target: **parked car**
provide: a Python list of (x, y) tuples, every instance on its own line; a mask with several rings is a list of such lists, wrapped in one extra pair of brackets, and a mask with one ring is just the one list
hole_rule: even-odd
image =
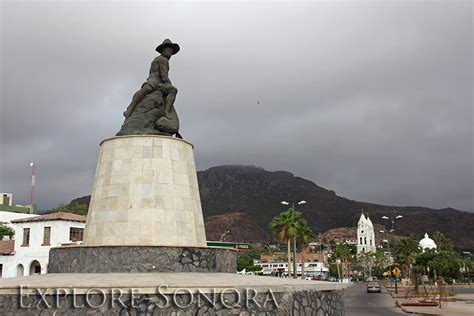
[(367, 285), (367, 293), (381, 293), (381, 285), (377, 282), (369, 282)]
[(306, 273), (304, 275), (304, 279), (307, 280), (312, 280), (312, 275), (310, 275)]

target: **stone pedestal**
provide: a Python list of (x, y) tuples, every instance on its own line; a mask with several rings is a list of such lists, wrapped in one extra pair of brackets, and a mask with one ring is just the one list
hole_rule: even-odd
[(104, 140), (100, 146), (100, 150), (85, 231), (84, 246), (138, 246), (163, 246), (206, 247), (204, 224), (201, 206), (192, 144), (184, 140), (165, 136), (121, 136)]
[(184, 140), (166, 136), (144, 135), (134, 136), (119, 136), (104, 140), (100, 145), (100, 151), (85, 230), (84, 244), (80, 246), (53, 248), (50, 252), (49, 273), (55, 273), (166, 272), (228, 272), (232, 273), (236, 271), (237, 251), (207, 246), (192, 144)]
[(154, 246), (99, 246), (95, 247), (81, 246), (52, 248), (49, 255), (50, 259), (48, 267), (48, 273), (138, 273), (175, 272), (199, 272), (203, 273), (216, 272), (235, 273), (237, 252), (232, 249), (213, 247), (176, 247)]

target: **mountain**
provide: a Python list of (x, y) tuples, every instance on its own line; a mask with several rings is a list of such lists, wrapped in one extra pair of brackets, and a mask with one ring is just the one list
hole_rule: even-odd
[(464, 248), (474, 248), (474, 214), (449, 208), (443, 209), (432, 209), (424, 207), (409, 206), (405, 207), (380, 205), (352, 200), (338, 196), (335, 192), (318, 186), (314, 182), (295, 176), (289, 172), (281, 171), (272, 172), (252, 166), (237, 166), (229, 165), (215, 167), (198, 173), (202, 205), (205, 217), (221, 215), (236, 211), (245, 213), (252, 217), (263, 231), (269, 233), (268, 226), (272, 219), (286, 208), (280, 202), (282, 201), (297, 201), (304, 200), (308, 203), (297, 207), (303, 214), (316, 233), (323, 232), (336, 227), (355, 227), (362, 210), (369, 213), (372, 223), (382, 225), (388, 224), (380, 217), (401, 215), (404, 217), (395, 223), (395, 227), (397, 234), (411, 235), (420, 240), (425, 232), (431, 234), (438, 230), (453, 240), (456, 246)]
[[(436, 231), (440, 231), (453, 240), (457, 247), (474, 250), (474, 213), (464, 212), (450, 208), (440, 209), (412, 206), (388, 206), (356, 201), (339, 196), (333, 191), (320, 187), (313, 182), (284, 171), (271, 172), (254, 166), (224, 165), (197, 172), (208, 239), (217, 240), (227, 230), (231, 231), (224, 240), (243, 241), (264, 241), (271, 237), (269, 225), (272, 219), (287, 208), (279, 203), (284, 200), (289, 202), (304, 200), (308, 202), (303, 205), (296, 205), (297, 210), (301, 211), (316, 233), (324, 232), (337, 227), (356, 227), (362, 209), (368, 214), (374, 224), (383, 225), (388, 224), (380, 217), (401, 215), (404, 217), (395, 223), (396, 233), (400, 235), (410, 235), (420, 240), (426, 231), (429, 235)], [(71, 201), (80, 204), (89, 204), (90, 195)]]
[[(356, 242), (357, 240), (357, 227), (339, 227), (328, 230), (321, 235), (321, 239), (324, 244), (328, 243), (332, 240), (339, 242), (344, 242), (348, 240)], [(379, 231), (384, 229), (384, 225), (375, 224), (374, 227), (376, 246), (387, 246), (382, 240), (387, 239), (386, 233), (382, 233)], [(390, 237), (390, 243), (393, 239), (397, 242), (403, 237), (394, 233)]]
[(239, 212), (234, 213), (227, 213), (223, 215), (218, 215), (210, 216), (205, 218), (205, 227), (207, 240), (220, 241), (218, 240), (227, 241), (252, 242), (263, 242), (267, 241), (271, 238), (271, 234), (265, 231), (252, 217), (245, 213)]

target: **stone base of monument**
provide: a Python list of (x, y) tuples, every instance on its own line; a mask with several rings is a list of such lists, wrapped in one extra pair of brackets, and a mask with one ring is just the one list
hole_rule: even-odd
[(82, 274), (61, 273), (4, 279), (0, 283), (0, 315), (161, 315), (340, 315), (344, 315), (343, 290), (346, 286), (340, 283), (287, 279), (273, 277), (253, 276), (224, 273), (90, 273)]
[(140, 246), (69, 246), (71, 247), (51, 248), (48, 269), (48, 273), (105, 273), (114, 272), (118, 273), (151, 272), (223, 272), (232, 273), (236, 271), (237, 254), (236, 250), (214, 247)]

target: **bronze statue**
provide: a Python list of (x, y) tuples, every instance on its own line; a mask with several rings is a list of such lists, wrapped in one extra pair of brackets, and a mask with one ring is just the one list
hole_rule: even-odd
[(149, 76), (146, 81), (138, 91), (134, 94), (131, 102), (127, 109), (123, 114), (125, 117), (125, 121), (117, 136), (124, 135), (157, 134), (172, 136), (174, 133), (177, 137), (181, 137), (179, 133), (179, 120), (174, 105), (177, 93), (177, 88), (173, 86), (168, 76), (169, 70), (169, 59), (180, 50), (179, 45), (166, 38), (155, 50), (161, 54), (153, 60), (150, 67)]

